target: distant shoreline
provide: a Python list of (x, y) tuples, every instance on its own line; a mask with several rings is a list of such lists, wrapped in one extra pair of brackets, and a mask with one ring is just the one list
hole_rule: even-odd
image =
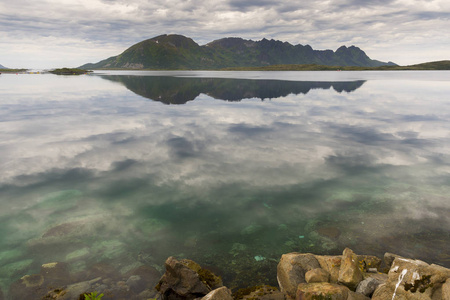
[[(214, 69), (147, 69), (125, 68), (105, 68), (91, 69), (89, 70), (104, 71), (184, 71), (445, 71), (450, 70), (450, 60), (445, 60), (443, 61), (438, 61), (406, 66), (389, 66), (371, 67), (349, 66), (332, 66), (312, 64), (292, 64), (272, 65), (260, 67), (233, 67)], [(20, 73), (27, 72), (31, 69), (0, 69), (0, 73)], [(83, 72), (75, 72), (79, 74), (86, 73), (87, 70), (73, 69), (69, 69)], [(49, 73), (58, 73), (54, 71), (62, 70), (63, 69), (56, 69), (48, 72)], [(58, 74), (65, 74), (66, 73), (60, 73)], [(47, 72), (41, 72), (42, 73), (47, 73)]]

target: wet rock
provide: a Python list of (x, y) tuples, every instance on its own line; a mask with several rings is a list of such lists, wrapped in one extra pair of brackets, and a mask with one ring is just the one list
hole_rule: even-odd
[(68, 266), (66, 263), (60, 262), (54, 262), (52, 263), (48, 263), (41, 266), (40, 274), (42, 275), (45, 280), (45, 285), (48, 286), (61, 287), (70, 283), (71, 282), (71, 278)]
[(311, 271), (306, 272), (305, 277), (306, 282), (309, 283), (329, 282), (330, 274), (326, 271), (320, 268), (316, 268), (318, 269), (309, 270)]
[(338, 281), (340, 268), (342, 261), (342, 256), (321, 256), (317, 255), (315, 256), (320, 265), (320, 267), (326, 271), (330, 274), (330, 283), (337, 283)]
[(350, 291), (347, 287), (341, 285), (328, 283), (300, 283), (298, 287), (296, 294), (296, 300), (313, 300), (317, 299), (336, 300), (346, 300)]
[(371, 277), (365, 279), (359, 283), (356, 289), (356, 292), (364, 295), (370, 298), (376, 289), (381, 283), (380, 281), (375, 278)]
[(205, 296), (202, 298), (200, 299), (203, 300), (233, 300), (232, 296), (231, 295), (231, 291), (226, 287), (221, 287), (210, 292)]
[(359, 283), (363, 280), (363, 275), (359, 267), (358, 263), (358, 259), (356, 254), (354, 254), (352, 250), (346, 247), (343, 252), (342, 262), (339, 273), (338, 282), (348, 287), (354, 291)]
[(301, 283), (305, 283), (305, 273), (310, 270), (320, 268), (320, 264), (313, 254), (290, 253), (282, 255), (281, 259), (277, 267), (277, 278), (281, 291), (287, 294), (291, 297), (294, 298), (297, 290), (297, 286)]
[(435, 265), (431, 265), (419, 260), (406, 259), (397, 257), (392, 264), (392, 265), (388, 274), (388, 279), (386, 283), (379, 286), (374, 293), (372, 299), (379, 300), (396, 297), (407, 299), (441, 299), (445, 284), (450, 276), (450, 269)]
[(171, 300), (174, 299), (184, 299), (189, 300), (205, 296), (212, 290), (222, 286), (222, 282), (220, 278), (209, 271), (200, 267), (201, 266), (191, 260), (186, 259), (178, 260), (173, 257), (169, 257), (165, 262), (166, 272), (161, 278), (156, 288), (161, 294), (163, 299)]

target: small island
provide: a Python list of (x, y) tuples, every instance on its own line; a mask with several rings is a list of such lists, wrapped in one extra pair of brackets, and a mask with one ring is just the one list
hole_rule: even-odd
[(60, 68), (49, 71), (49, 73), (50, 73), (58, 75), (81, 75), (90, 73), (92, 71), (75, 68)]

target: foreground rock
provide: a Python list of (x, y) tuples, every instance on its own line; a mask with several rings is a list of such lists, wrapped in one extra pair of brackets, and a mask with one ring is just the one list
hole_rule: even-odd
[(208, 270), (204, 269), (199, 265), (193, 261), (188, 259), (178, 260), (173, 257), (169, 257), (165, 262), (166, 271), (156, 288), (160, 293), (163, 299), (172, 300), (182, 299), (191, 300), (205, 296), (213, 290), (223, 286), (222, 281), (220, 278)]
[[(266, 285), (250, 287), (231, 292), (228, 288), (224, 286), (220, 277), (191, 260), (169, 257), (165, 263), (165, 272), (162, 276), (155, 268), (143, 265), (123, 273), (116, 270), (113, 266), (101, 263), (91, 266), (88, 270), (73, 274), (69, 272), (68, 264), (56, 263), (43, 264), (38, 274), (26, 275), (11, 285), (9, 295), (3, 295), (0, 289), (0, 300), (7, 299), (83, 299), (85, 293), (96, 292), (105, 294), (102, 300), (116, 299), (139, 300), (149, 299), (168, 300), (323, 300), (450, 300), (450, 269), (418, 260), (407, 259), (397, 255), (388, 253), (384, 256), (386, 267), (381, 267), (381, 259), (373, 256), (358, 255), (348, 248), (343, 251), (343, 255), (331, 256), (324, 256), (307, 253), (289, 253), (282, 256), (277, 267), (277, 277), (280, 289)], [(387, 274), (382, 272), (387, 269)]]
[(420, 300), (450, 300), (450, 269), (435, 265), (430, 265), (421, 261), (403, 258), (397, 255), (388, 253), (384, 257), (389, 270), (388, 274), (381, 273), (381, 259), (373, 256), (357, 255), (349, 248), (344, 250), (343, 256), (323, 256), (301, 253), (291, 253), (283, 255), (278, 266), (278, 280), (281, 291), (285, 294), (287, 299), (293, 300), (322, 299), (342, 300), (351, 299), (368, 299), (383, 300), (387, 299)]

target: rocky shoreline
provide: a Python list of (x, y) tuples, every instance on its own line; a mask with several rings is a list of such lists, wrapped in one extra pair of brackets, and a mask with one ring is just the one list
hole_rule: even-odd
[(205, 300), (231, 300), (235, 299), (260, 300), (362, 300), (370, 299), (379, 300), (389, 299), (450, 300), (450, 269), (441, 266), (403, 257), (389, 253), (385, 254), (383, 260), (374, 256), (356, 254), (347, 247), (342, 255), (336, 256), (315, 255), (310, 253), (290, 253), (282, 255), (277, 267), (277, 279), (279, 287), (264, 285), (232, 291), (225, 286), (220, 277), (191, 260), (169, 257), (165, 263), (166, 272), (162, 275), (152, 267), (141, 266), (124, 274), (119, 273), (107, 265), (97, 264), (83, 274), (70, 274), (67, 264), (55, 262), (43, 265), (39, 274), (27, 275), (11, 285), (8, 298), (5, 298), (0, 289), (0, 299), (84, 299), (84, 293), (96, 292), (104, 294), (103, 300), (116, 299)]

